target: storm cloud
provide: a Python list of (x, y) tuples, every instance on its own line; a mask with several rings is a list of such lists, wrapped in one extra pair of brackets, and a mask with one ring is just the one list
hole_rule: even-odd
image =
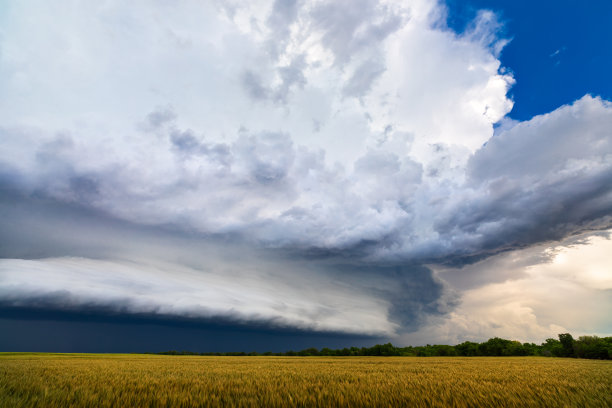
[(612, 227), (612, 104), (590, 95), (522, 123), (504, 119), (513, 104), (507, 94), (515, 79), (497, 60), (506, 39), (499, 37), (500, 24), (492, 12), (481, 12), (463, 34), (446, 28), (444, 7), (436, 2), (362, 1), (358, 2), (278, 1), (270, 2), (185, 2), (179, 7), (112, 2), (97, 6), (77, 4), (71, 19), (66, 2), (29, 9), (17, 3), (8, 8), (0, 55), (0, 82), (7, 93), (0, 101), (0, 184), (1, 191), (0, 302), (3, 308), (26, 308), (74, 313), (94, 309), (100, 313), (261, 325), (272, 329), (388, 337), (417, 330), (431, 319), (446, 317), (459, 306), (461, 295), (434, 271), (442, 265), (459, 268), (510, 252)]

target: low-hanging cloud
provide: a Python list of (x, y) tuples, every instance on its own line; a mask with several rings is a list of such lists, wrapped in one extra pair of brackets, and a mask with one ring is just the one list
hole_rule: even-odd
[(145, 263), (108, 261), (91, 259), (63, 257), (32, 260), (10, 259), (0, 260), (0, 300), (3, 307), (23, 307), (73, 312), (83, 310), (115, 315), (126, 314), (164, 318), (194, 319), (206, 322), (214, 319), (236, 324), (250, 323), (280, 329), (293, 329), (379, 336), (393, 335), (397, 325), (387, 319), (386, 305), (378, 299), (364, 296), (338, 285), (326, 285), (320, 280), (314, 285), (299, 284), (300, 276), (295, 274), (291, 285), (280, 279), (273, 280), (275, 273), (244, 266), (241, 274), (213, 265), (207, 265), (210, 270), (183, 268), (179, 263), (150, 265)]
[(219, 322), (236, 326), (254, 326), (279, 331), (295, 330), (386, 337), (391, 336), (402, 327), (415, 327), (429, 315), (445, 313), (455, 299), (444, 296), (445, 286), (433, 277), (429, 269), (421, 267), (367, 265), (323, 257), (300, 258), (275, 250), (257, 248), (231, 236), (203, 236), (174, 228), (146, 227), (126, 223), (96, 212), (46, 199), (24, 196), (3, 186), (3, 198), (0, 202), (0, 209), (5, 216), (0, 221), (2, 242), (6, 243), (0, 249), (0, 310), (20, 309), (115, 316), (126, 314), (145, 320), (191, 320), (196, 323)]

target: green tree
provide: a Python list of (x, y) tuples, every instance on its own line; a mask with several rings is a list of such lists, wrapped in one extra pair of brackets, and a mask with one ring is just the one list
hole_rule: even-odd
[(552, 338), (548, 338), (542, 345), (542, 355), (547, 356), (553, 356), (558, 357), (562, 356), (563, 352), (562, 346), (560, 341)]
[(479, 344), (474, 342), (473, 342), (466, 341), (462, 343), (455, 346), (455, 348), (457, 351), (458, 355), (463, 356), (475, 356), (479, 355), (479, 351), (478, 348)]
[(513, 342), (509, 340), (504, 339), (497, 337), (490, 339), (483, 343), (479, 344), (479, 351), (481, 355), (488, 356), (499, 356), (510, 355), (508, 351)]
[(595, 359), (612, 359), (612, 337), (600, 338), (597, 336), (581, 336), (574, 342), (574, 349), (577, 357)]
[(564, 333), (558, 335), (562, 348), (562, 356), (565, 357), (575, 357), (574, 345), (575, 341), (570, 333)]
[(523, 346), (520, 342), (516, 341), (511, 341), (506, 347), (504, 351), (504, 355), (513, 356), (524, 356), (528, 355), (528, 350), (523, 347)]
[(318, 356), (319, 354), (319, 353), (318, 349), (314, 348), (308, 348), (298, 352), (297, 354), (301, 356)]

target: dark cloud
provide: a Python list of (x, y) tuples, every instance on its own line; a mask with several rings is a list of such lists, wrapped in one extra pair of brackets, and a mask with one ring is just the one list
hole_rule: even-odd
[[(420, 267), (366, 265), (361, 262), (347, 262), (349, 253), (316, 254), (284, 249), (254, 251), (235, 237), (204, 237), (174, 229), (133, 225), (83, 207), (59, 203), (47, 198), (35, 198), (4, 187), (0, 209), (5, 216), (0, 220), (3, 244), (0, 248), (0, 297), (5, 314), (23, 309), (71, 314), (85, 320), (92, 316), (105, 316), (109, 319), (134, 319), (170, 322), (181, 321), (195, 325), (218, 321), (234, 326), (257, 327), (275, 331), (301, 330), (305, 333), (328, 332), (368, 333), (378, 325), (390, 336), (391, 323), (403, 329), (417, 327), (428, 315), (444, 313), (449, 304), (445, 288), (434, 279), (429, 269)], [(220, 296), (217, 301), (207, 301), (204, 294), (189, 301), (190, 292), (198, 288), (215, 291), (231, 283), (235, 292)], [(367, 304), (379, 306), (378, 323), (360, 328), (353, 326), (357, 321), (371, 319)], [(330, 326), (315, 324), (335, 317), (355, 320), (334, 323)], [(273, 293), (277, 298), (248, 304), (252, 297), (266, 296)], [(358, 259), (365, 246), (379, 243), (364, 243), (361, 249), (353, 248), (352, 254)], [(181, 297), (182, 308), (167, 307)], [(283, 295), (287, 289), (295, 293)]]
[(450, 311), (459, 303), (455, 294), (433, 275), (431, 269), (421, 265), (413, 265), (409, 264), (367, 265), (362, 264), (356, 265), (335, 265), (334, 270), (344, 271), (343, 279), (349, 279), (358, 282), (368, 288), (375, 295), (390, 302), (389, 319), (401, 326), (401, 332), (407, 332), (416, 330), (431, 316), (439, 316), (444, 315)]
[(318, 333), (294, 331), (282, 331), (257, 326), (233, 325), (221, 322), (197, 322), (174, 320), (163, 321), (125, 315), (95, 315), (84, 313), (71, 313), (33, 309), (8, 309), (0, 308), (0, 330), (3, 334), (0, 338), (0, 349), (4, 351), (71, 352), (157, 352), (173, 350), (186, 350), (199, 352), (264, 351), (278, 352), (292, 350), (300, 350), (311, 347), (321, 348), (325, 347), (334, 348), (371, 346), (382, 341), (379, 337), (353, 336), (340, 333)]
[(481, 251), (492, 251), (524, 247), (535, 243), (561, 239), (587, 230), (604, 230), (612, 226), (612, 188), (612, 170), (609, 157), (612, 153), (611, 132), (612, 117), (606, 105), (588, 96), (570, 106), (564, 107), (550, 114), (535, 118), (527, 123), (522, 123), (494, 137), (471, 158), (468, 166), (469, 178), (467, 186), (476, 193), (453, 208), (445, 217), (440, 217), (435, 230), (446, 236), (455, 234), (460, 235), (464, 253), (473, 255)]

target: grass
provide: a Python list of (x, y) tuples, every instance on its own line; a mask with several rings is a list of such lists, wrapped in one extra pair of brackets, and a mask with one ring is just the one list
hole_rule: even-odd
[(0, 407), (60, 407), (68, 406), (91, 407), (130, 406), (168, 407), (210, 406), (265, 407), (290, 406), (349, 406), (353, 407), (384, 406), (448, 407), (483, 406), (515, 407), (532, 406), (561, 407), (597, 407), (612, 406), (612, 361), (527, 357), (433, 357), (429, 358), (387, 357), (219, 357), (138, 355), (11, 353), (0, 353)]

